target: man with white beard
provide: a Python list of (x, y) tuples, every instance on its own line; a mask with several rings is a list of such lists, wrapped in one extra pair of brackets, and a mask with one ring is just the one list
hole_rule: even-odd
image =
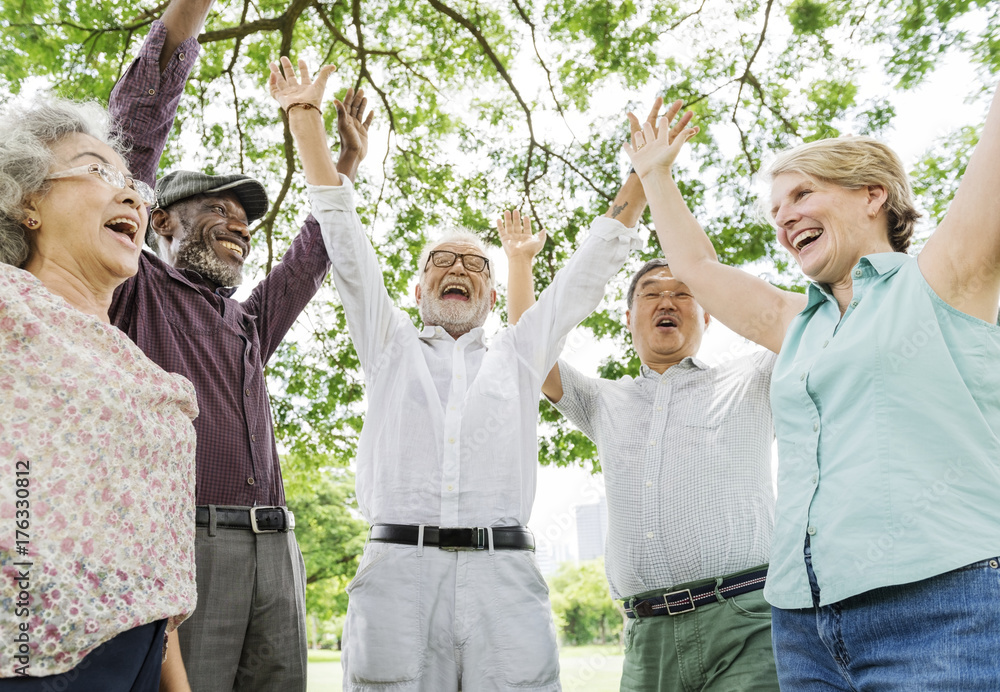
[(357, 494), (361, 511), (373, 527), (356, 576), (347, 589), (350, 599), (344, 630), (343, 660), (345, 692), (381, 690), (391, 683), (395, 692), (475, 690), (560, 691), (558, 653), (547, 588), (535, 562), (533, 537), (527, 527), (536, 486), (538, 403), (542, 380), (557, 359), (564, 336), (600, 303), (606, 284), (640, 243), (638, 234), (614, 218), (615, 212), (642, 196), (637, 178), (631, 175), (606, 216), (595, 220), (585, 241), (517, 325), (504, 330), (486, 344), (482, 327), (496, 300), (494, 272), (481, 239), (468, 232), (448, 233), (426, 247), (419, 260), (420, 281), (414, 292), (424, 326), (419, 329), (388, 295), (377, 258), (354, 210), (353, 185), (343, 176), (340, 186), (311, 185), (313, 212), (323, 230), (335, 280), (366, 381), (369, 406), (360, 440), (357, 461)]

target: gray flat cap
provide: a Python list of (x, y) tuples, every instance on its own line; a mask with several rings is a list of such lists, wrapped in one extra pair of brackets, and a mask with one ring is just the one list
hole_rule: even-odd
[(237, 196), (247, 216), (248, 222), (252, 222), (264, 216), (269, 204), (265, 188), (259, 181), (244, 175), (234, 174), (212, 176), (200, 172), (186, 171), (174, 171), (156, 181), (156, 207), (164, 208), (194, 195), (231, 191)]

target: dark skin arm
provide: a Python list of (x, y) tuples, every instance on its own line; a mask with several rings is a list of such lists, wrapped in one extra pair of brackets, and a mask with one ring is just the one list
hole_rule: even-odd
[(167, 29), (167, 36), (160, 57), (160, 68), (161, 72), (165, 71), (174, 52), (188, 38), (195, 37), (200, 33), (209, 12), (215, 0), (174, 0), (167, 8), (160, 19)]
[(359, 165), (366, 155), (368, 148), (368, 131), (374, 116), (374, 112), (369, 112), (367, 118), (363, 117), (368, 102), (361, 88), (355, 92), (353, 88), (348, 88), (342, 101), (335, 99), (334, 104), (338, 112), (337, 127), (340, 143), (340, 152), (336, 168), (354, 183)]

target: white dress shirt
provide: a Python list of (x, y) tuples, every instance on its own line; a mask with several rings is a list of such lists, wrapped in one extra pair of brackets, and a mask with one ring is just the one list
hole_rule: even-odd
[(356, 491), (363, 516), (371, 523), (475, 527), (524, 525), (528, 522), (536, 488), (538, 403), (542, 380), (557, 359), (564, 336), (599, 305), (607, 282), (622, 267), (630, 251), (642, 245), (637, 231), (604, 217), (594, 220), (589, 236), (517, 325), (502, 330), (487, 348), (481, 327), (454, 340), (442, 327), (416, 328), (407, 314), (395, 306), (384, 285), (382, 270), (354, 209), (353, 187), (345, 177), (341, 187), (310, 186), (313, 214), (320, 223), (332, 264), (333, 277), (345, 310), (349, 330), (365, 375), (369, 405), (358, 447)]
[(605, 565), (612, 596), (621, 599), (698, 580), (714, 578), (768, 563), (773, 526), (774, 500), (770, 451), (774, 435), (769, 398), (770, 377), (776, 355), (762, 351), (711, 368), (689, 357), (660, 374), (643, 365), (639, 378), (624, 377), (616, 381), (587, 377), (560, 360), (559, 367), (564, 396), (554, 406), (596, 443), (605, 479), (608, 502), (608, 530)]

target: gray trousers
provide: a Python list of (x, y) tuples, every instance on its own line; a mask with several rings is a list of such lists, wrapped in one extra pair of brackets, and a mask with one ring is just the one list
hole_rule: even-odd
[(261, 692), (265, 691), (304, 692), (306, 687), (307, 648), (305, 626), (305, 567), (293, 532), (258, 534), (246, 529), (198, 527), (196, 533), (197, 609), (178, 629), (182, 655), (193, 692)]

